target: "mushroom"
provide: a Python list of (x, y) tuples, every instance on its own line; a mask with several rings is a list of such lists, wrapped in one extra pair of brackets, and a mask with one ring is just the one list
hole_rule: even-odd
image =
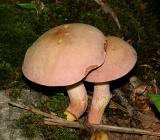
[(106, 107), (110, 100), (111, 96), (109, 85), (109, 82), (113, 80), (117, 79), (125, 75), (132, 69), (135, 64), (137, 59), (137, 55), (136, 52), (132, 46), (123, 40), (117, 37), (111, 36), (107, 36), (109, 37), (106, 37), (107, 46), (106, 51), (106, 56), (104, 64), (98, 68), (92, 71), (86, 76), (84, 80), (86, 81), (95, 83), (94, 86), (94, 90), (92, 102), (89, 113), (88, 118), (88, 123), (91, 124), (98, 124), (101, 122), (102, 116)]
[(66, 86), (70, 101), (69, 105), (65, 112), (67, 120), (72, 121), (79, 118), (85, 111), (88, 104), (88, 98), (87, 93), (82, 80), (88, 73), (90, 71), (100, 66), (104, 62), (105, 58), (105, 50), (104, 52), (106, 42), (105, 41), (105, 37), (102, 32), (98, 29), (90, 25), (79, 23), (72, 23), (70, 24), (65, 24), (51, 29), (38, 38), (33, 44), (26, 52), (22, 68), (23, 73), (26, 78), (33, 82), (37, 83), (41, 85), (50, 86)]

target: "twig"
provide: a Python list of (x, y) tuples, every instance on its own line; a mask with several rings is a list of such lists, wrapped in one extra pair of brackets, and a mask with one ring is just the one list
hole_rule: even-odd
[(114, 108), (119, 109), (125, 112), (128, 112), (128, 110), (122, 106), (115, 102), (111, 100), (109, 104), (109, 108)]
[[(62, 126), (66, 127), (75, 128), (88, 129), (87, 127), (83, 125), (78, 122), (71, 122), (57, 116), (56, 115), (55, 113), (50, 114), (45, 112), (40, 111), (39, 109), (35, 109), (34, 107), (30, 107), (22, 104), (18, 104), (13, 102), (10, 102), (9, 105), (13, 105), (12, 106), (27, 110), (34, 113), (41, 115), (45, 117), (46, 117), (48, 118), (44, 118), (44, 124), (58, 126)], [(92, 125), (92, 127), (96, 129), (107, 130), (115, 132), (124, 133), (141, 134), (155, 136), (159, 136), (160, 138), (160, 133), (153, 132), (139, 129), (131, 128), (121, 127), (106, 125)]]
[(52, 112), (53, 113), (49, 113), (43, 112), (37, 109), (32, 106), (27, 106), (23, 104), (18, 104), (13, 102), (9, 102), (9, 105), (20, 108), (21, 109), (22, 109), (32, 112), (36, 114), (41, 115), (45, 117), (54, 119), (57, 118), (56, 114)]
[[(156, 136), (160, 137), (160, 133), (153, 132), (140, 129), (132, 128), (121, 127), (106, 125), (93, 125), (91, 126), (95, 129), (106, 130), (114, 132), (125, 133), (136, 134)], [(70, 122), (64, 119), (59, 121), (60, 120), (57, 120), (45, 118), (44, 120), (44, 124), (58, 126), (62, 126), (67, 127), (74, 128), (89, 129), (78, 122)]]
[(108, 14), (109, 13), (112, 17), (116, 23), (119, 29), (121, 29), (121, 27), (118, 19), (115, 13), (112, 8), (110, 8), (108, 4), (105, 2), (105, 3), (101, 0), (94, 0), (96, 3), (100, 5), (105, 14)]
[(123, 96), (121, 95), (125, 94), (119, 89), (112, 90), (114, 91), (112, 92), (116, 93), (116, 95), (120, 98), (121, 102), (121, 104), (125, 106), (127, 109), (130, 116), (134, 115), (133, 114), (134, 109), (129, 103), (127, 99)]

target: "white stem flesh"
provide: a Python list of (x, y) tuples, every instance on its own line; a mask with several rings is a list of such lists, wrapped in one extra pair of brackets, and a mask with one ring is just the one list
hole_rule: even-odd
[(111, 98), (111, 94), (110, 90), (109, 85), (108, 83), (105, 83), (101, 84), (95, 84), (94, 87), (94, 91), (93, 95), (92, 102), (89, 113), (88, 118), (89, 125), (90, 124), (100, 124), (101, 122), (102, 117), (105, 109), (109, 102)]
[(66, 87), (68, 94), (69, 95), (70, 103), (67, 109), (65, 110), (67, 111), (76, 117), (77, 120), (86, 110), (88, 103), (88, 97), (87, 92), (83, 83), (81, 82), (78, 83), (71, 86)]

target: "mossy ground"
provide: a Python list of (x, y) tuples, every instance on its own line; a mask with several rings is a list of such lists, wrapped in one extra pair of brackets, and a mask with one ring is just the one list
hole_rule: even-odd
[[(160, 41), (159, 7), (159, 3), (150, 0), (146, 1), (140, 1), (134, 0), (130, 1), (126, 0), (109, 0), (108, 2), (118, 16), (122, 28), (120, 31), (111, 16), (105, 14), (101, 11), (99, 6), (93, 1), (89, 0), (60, 0), (56, 1), (52, 0), (44, 0), (42, 1), (38, 0), (32, 1), (37, 5), (37, 10), (29, 10), (18, 7), (16, 4), (18, 1), (5, 0), (0, 2), (0, 89), (12, 88), (19, 87), (27, 87), (23, 79), (21, 70), (21, 66), (23, 61), (24, 55), (28, 47), (43, 33), (52, 27), (62, 24), (66, 23), (77, 22), (87, 23), (95, 26), (102, 30), (106, 35), (114, 35), (122, 37), (126, 40), (133, 40), (133, 45), (137, 51), (138, 55), (138, 61), (137, 65), (134, 70), (133, 74), (139, 75), (143, 79), (156, 79), (160, 86), (160, 72), (159, 70), (160, 66), (159, 62), (160, 52)], [(66, 134), (68, 137), (67, 139), (78, 139), (77, 135), (78, 131), (71, 129), (64, 129), (48, 128), (44, 130), (38, 127), (38, 132), (31, 131), (35, 134), (27, 134), (32, 136), (36, 134), (40, 131), (45, 131), (48, 139), (66, 139)], [(24, 127), (31, 130), (37, 130), (32, 125), (32, 121), (37, 117), (32, 114), (26, 114), (23, 118), (19, 120), (19, 126), (23, 128)], [(56, 110), (57, 107), (62, 114), (63, 107), (56, 106), (56, 102), (62, 101), (58, 96), (55, 96), (42, 107), (43, 108), (47, 109), (48, 107)], [(28, 0), (24, 0), (20, 2), (31, 2)], [(57, 136), (51, 136), (54, 132)], [(63, 102), (59, 104), (66, 104), (66, 102)], [(60, 134), (61, 138), (57, 135)]]
[[(30, 139), (36, 137), (40, 137), (49, 140), (79, 140), (79, 131), (74, 129), (68, 128), (64, 128), (50, 127), (42, 124), (42, 116), (31, 113), (26, 113), (22, 115), (18, 121), (17, 119), (17, 126), (22, 130), (22, 134)], [(68, 101), (66, 97), (65, 97), (63, 93), (58, 93), (52, 97), (48, 100), (44, 102), (38, 103), (40, 104), (36, 107), (45, 112), (53, 112), (57, 114), (57, 116), (64, 118), (63, 109), (64, 111), (68, 104)]]

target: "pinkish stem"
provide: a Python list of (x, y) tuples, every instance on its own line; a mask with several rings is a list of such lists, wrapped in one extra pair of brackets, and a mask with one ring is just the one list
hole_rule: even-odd
[(74, 121), (68, 117), (71, 115), (73, 115), (75, 118), (75, 120), (79, 118), (85, 111), (87, 107), (88, 103), (88, 97), (87, 92), (83, 83), (81, 82), (78, 83), (74, 85), (70, 86), (67, 87), (68, 96), (69, 94), (70, 103), (67, 109), (66, 108), (66, 112), (69, 112), (66, 114), (70, 113), (70, 115), (68, 115), (67, 120), (69, 120)]
[(108, 83), (105, 83), (101, 84), (95, 84), (94, 86), (94, 90), (92, 102), (91, 107), (89, 112), (88, 121), (89, 124), (100, 124), (101, 122), (102, 116), (106, 107), (108, 104), (110, 100), (111, 96), (109, 85)]

